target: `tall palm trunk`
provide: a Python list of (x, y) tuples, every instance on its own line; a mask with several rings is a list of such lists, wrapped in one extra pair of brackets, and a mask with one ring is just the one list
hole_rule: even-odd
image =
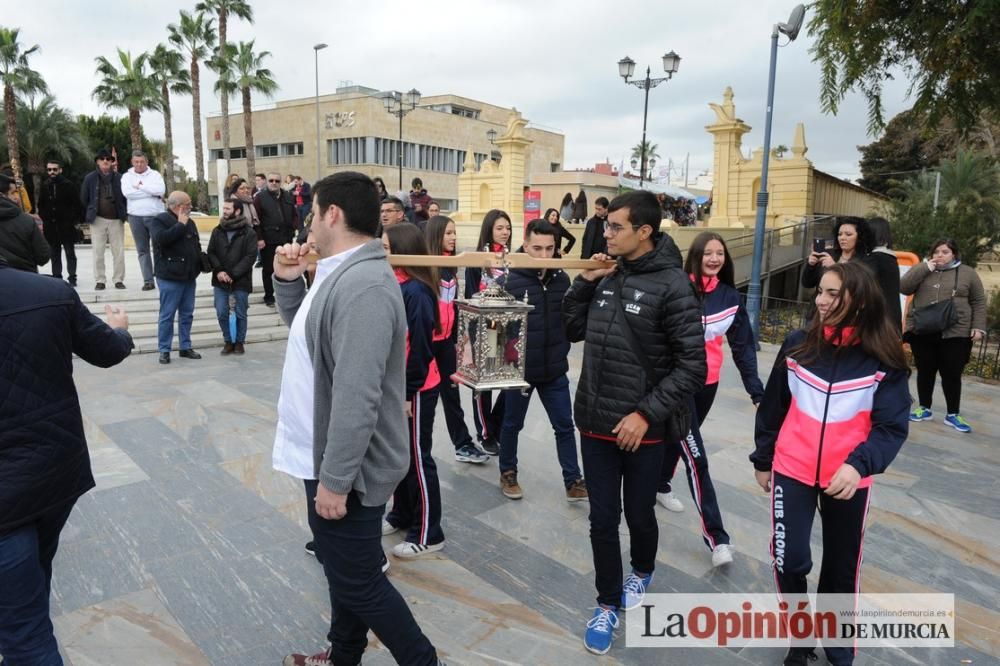
[(131, 138), (132, 150), (142, 150), (141, 133), (140, 110), (137, 108), (129, 108), (129, 115), (130, 137)]
[[(221, 128), (223, 148), (223, 156), (227, 163), (227, 165), (231, 158), (230, 123), (229, 114), (229, 98), (228, 93), (224, 92), (221, 95), (220, 102), (222, 118), (222, 128)], [(219, 27), (219, 54), (225, 54), (226, 50), (227, 36), (227, 12), (223, 10), (218, 13)]]
[(19, 157), (19, 148), (17, 132), (15, 96), (12, 86), (8, 84), (4, 86), (4, 109), (6, 125), (6, 135), (9, 161), (15, 178), (21, 178), (21, 167)]
[(165, 178), (166, 189), (168, 193), (174, 191), (175, 187), (173, 156), (172, 121), (172, 113), (170, 104), (169, 89), (165, 82), (161, 84), (161, 92), (163, 104), (164, 129), (166, 156), (163, 167)]
[(242, 91), (243, 121), (245, 136), (246, 163), (247, 171), (246, 177), (249, 181), (255, 173), (255, 150), (253, 138), (251, 101), (251, 94), (249, 86), (243, 86)]
[(44, 164), (36, 162), (29, 157), (27, 161), (27, 172), (31, 175), (34, 188), (34, 194), (35, 208), (37, 213), (37, 203), (40, 197), (43, 180), (43, 174)]
[(197, 194), (197, 209), (203, 211), (207, 211), (209, 203), (207, 184), (205, 177), (205, 171), (201, 116), (200, 111), (200, 78), (198, 60), (192, 59), (190, 71), (191, 75), (193, 114), (193, 120), (196, 166)]

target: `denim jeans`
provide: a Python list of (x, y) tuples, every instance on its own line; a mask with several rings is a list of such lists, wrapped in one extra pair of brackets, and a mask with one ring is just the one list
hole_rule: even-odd
[(196, 280), (184, 281), (179, 281), (156, 278), (159, 290), (160, 307), (158, 323), (158, 352), (170, 352), (172, 345), (175, 314), (179, 320), (178, 331), (180, 340), (179, 347), (182, 351), (191, 349), (192, 345), (190, 336), (195, 302)]
[(141, 271), (144, 283), (153, 282), (154, 276), (152, 257), (150, 251), (150, 235), (149, 228), (155, 218), (152, 216), (141, 216), (129, 215), (128, 220), (137, 253)]
[(338, 520), (326, 520), (315, 513), (315, 499), (318, 483), (314, 480), (305, 480), (308, 518), (314, 538), (317, 557), (322, 564), (328, 583), (331, 602), (331, 625), (328, 636), (332, 649), (331, 658), (335, 664), (359, 664), (367, 644), (366, 635), (369, 629), (390, 651), (397, 663), (421, 666), (437, 664), (437, 655), (433, 646), (421, 630), (405, 601), (382, 571), (381, 521), (385, 506), (363, 506), (353, 491), (348, 495), (346, 516)]
[(509, 390), (504, 392), (504, 414), (500, 434), (499, 468), (501, 473), (511, 470), (517, 470), (518, 435), (523, 428), (532, 392), (537, 392), (554, 431), (557, 455), (562, 471), (564, 486), (567, 488), (582, 477), (577, 460), (576, 442), (568, 378), (564, 375), (547, 383), (533, 384), (526, 394), (519, 390)]
[(626, 522), (629, 528), (631, 564), (633, 570), (645, 574), (654, 572), (658, 538), (658, 527), (654, 508), (664, 449), (663, 443), (642, 445), (634, 452), (622, 451), (616, 443), (581, 435), (581, 452), (590, 506), (590, 536), (593, 553), (598, 604), (619, 607), (622, 591), (623, 575), (619, 528), (623, 505)]
[(0, 654), (4, 657), (3, 666), (61, 666), (62, 662), (49, 615), (49, 601), (53, 559), (56, 553), (60, 533), (72, 510), (75, 501), (71, 501), (12, 531), (0, 535)]
[[(221, 330), (226, 343), (244, 343), (246, 338), (248, 305), (249, 293), (241, 290), (231, 290), (218, 287), (214, 287), (214, 305)], [(229, 298), (231, 294), (235, 299), (236, 331), (236, 340), (231, 339), (230, 319)]]

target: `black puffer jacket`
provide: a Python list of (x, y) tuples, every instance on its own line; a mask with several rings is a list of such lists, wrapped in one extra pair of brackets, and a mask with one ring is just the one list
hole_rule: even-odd
[[(686, 405), (689, 397), (703, 387), (707, 373), (701, 305), (688, 276), (683, 272), (680, 253), (670, 236), (660, 233), (653, 251), (634, 261), (618, 260), (618, 271), (596, 283), (577, 277), (564, 299), (562, 311), (568, 339), (573, 342), (585, 339), (584, 357), (574, 405), (575, 422), (581, 431), (601, 437), (613, 437), (612, 430), (623, 417), (634, 411), (643, 415), (650, 424), (643, 442), (679, 439), (685, 435), (689, 418)], [(617, 301), (621, 295), (631, 329), (650, 362), (659, 381), (649, 390), (646, 368), (630, 347), (622, 327), (622, 309)]]
[(18, 205), (6, 197), (0, 196), (0, 255), (12, 268), (38, 273), (38, 268), (49, 261), (51, 252), (50, 247), (41, 230), (31, 216), (23, 212)]
[(561, 306), (564, 297), (570, 286), (569, 277), (560, 269), (546, 271), (544, 277), (539, 277), (539, 271), (530, 269), (511, 270), (506, 281), (506, 290), (519, 301), (523, 301), (525, 293), (529, 294), (527, 302), (536, 308), (528, 314), (528, 329), (526, 339), (525, 380), (532, 384), (540, 384), (552, 381), (566, 374), (569, 370), (567, 357), (570, 350), (570, 344), (566, 337), (562, 323)]

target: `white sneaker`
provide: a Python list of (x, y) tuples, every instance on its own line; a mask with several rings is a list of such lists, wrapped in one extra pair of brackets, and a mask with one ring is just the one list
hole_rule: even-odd
[(675, 496), (672, 491), (665, 493), (657, 493), (656, 500), (658, 504), (670, 511), (679, 513), (684, 510), (683, 504)]
[(431, 545), (425, 545), (404, 541), (393, 547), (392, 554), (396, 557), (403, 559), (413, 559), (442, 550), (445, 547), (443, 542)]
[(394, 526), (387, 521), (383, 519), (382, 523), (381, 534), (385, 536), (393, 534), (399, 531), (399, 528)]
[(733, 547), (729, 544), (719, 544), (713, 549), (712, 556), (712, 562), (714, 568), (722, 565), (733, 563)]

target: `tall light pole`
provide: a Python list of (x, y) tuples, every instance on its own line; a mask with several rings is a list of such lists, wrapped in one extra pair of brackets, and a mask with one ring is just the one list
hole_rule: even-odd
[(394, 90), (382, 98), (385, 110), (399, 119), (399, 138), (397, 155), (398, 167), (398, 190), (403, 191), (402, 178), (402, 166), (403, 148), (402, 137), (403, 117), (415, 109), (419, 104), (422, 94), (415, 88), (404, 94)]
[(650, 78), (651, 71), (648, 65), (645, 79), (635, 80), (630, 81), (635, 69), (635, 62), (628, 55), (618, 62), (619, 72), (626, 84), (631, 84), (645, 91), (642, 142), (640, 146), (641, 159), (640, 180), (640, 188), (644, 183), (647, 163), (646, 134), (648, 111), (649, 90), (666, 81), (670, 80), (678, 70), (681, 57), (672, 51), (662, 56), (664, 70), (668, 75), (660, 78)]
[(787, 23), (776, 23), (772, 30), (764, 142), (760, 188), (757, 194), (757, 205), (751, 275), (747, 293), (747, 310), (755, 340), (759, 340), (759, 326), (762, 296), (761, 276), (766, 216), (768, 201), (767, 182), (769, 163), (777, 51), (779, 34), (788, 35), (790, 43), (796, 39), (804, 19), (804, 6), (800, 4), (793, 9)]
[(315, 102), (316, 124), (316, 178), (314, 182), (318, 181), (322, 177), (321, 164), (321, 151), (320, 120), (319, 87), (318, 66), (318, 52), (328, 47), (326, 43), (314, 44), (315, 68)]

